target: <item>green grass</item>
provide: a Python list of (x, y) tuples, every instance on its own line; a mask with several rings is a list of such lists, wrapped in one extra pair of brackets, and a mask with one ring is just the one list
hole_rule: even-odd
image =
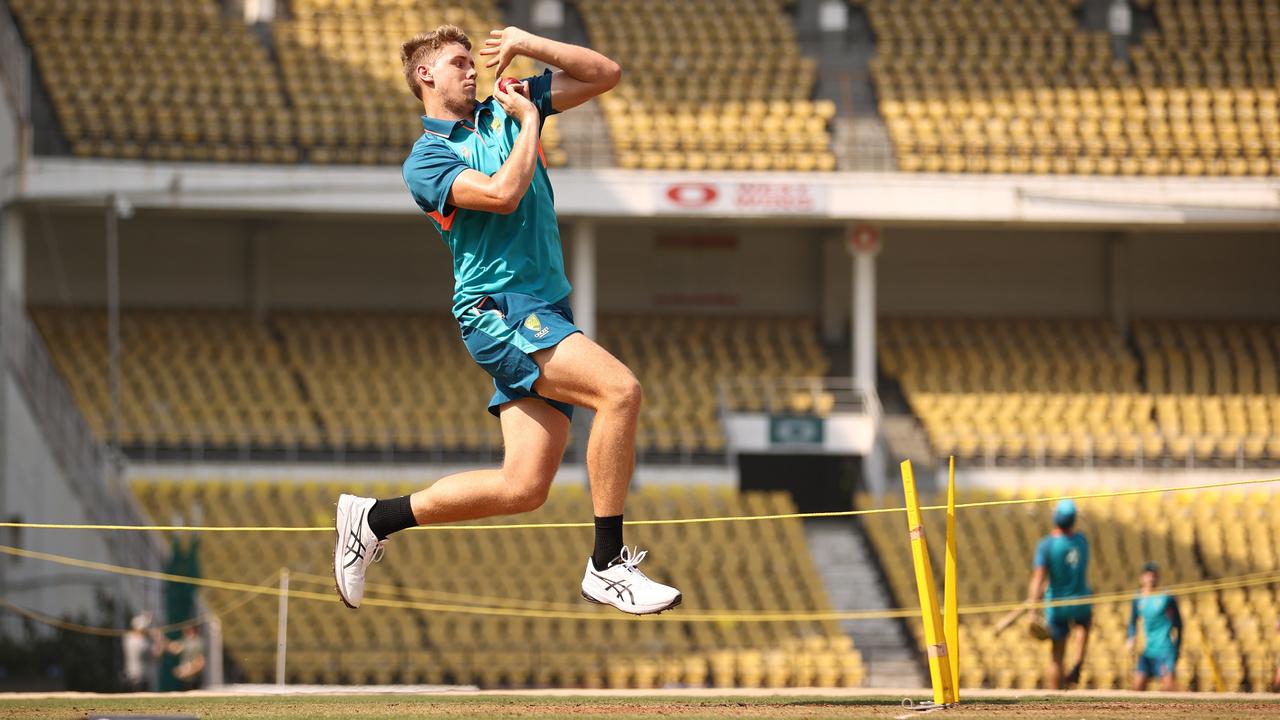
[[(867, 697), (845, 698), (788, 696), (776, 697), (573, 697), (402, 695), (250, 697), (196, 697), (176, 695), (152, 698), (64, 698), (38, 700), (0, 700), (0, 718), (85, 718), (97, 713), (194, 715), (203, 718), (294, 720), (321, 718), (359, 718), (363, 720), (398, 720), (405, 717), (474, 718), (562, 718), (612, 720), (629, 717), (724, 718), (728, 717), (861, 719), (890, 718), (905, 714), (897, 697)], [(1280, 716), (1280, 698), (1263, 698), (1240, 701), (1198, 700), (1163, 700), (1154, 695), (1137, 698), (1110, 698), (1068, 697), (1005, 699), (982, 699), (929, 717), (963, 720), (988, 720), (1001, 717), (1032, 718), (1064, 717), (1081, 720), (1130, 720), (1147, 717), (1219, 720)]]

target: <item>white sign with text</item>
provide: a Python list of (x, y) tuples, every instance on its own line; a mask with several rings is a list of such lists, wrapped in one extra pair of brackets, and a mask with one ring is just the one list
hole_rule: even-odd
[(657, 195), (655, 209), (661, 213), (688, 214), (763, 215), (824, 215), (827, 208), (827, 186), (801, 183), (759, 182), (711, 182), (689, 181), (656, 185)]

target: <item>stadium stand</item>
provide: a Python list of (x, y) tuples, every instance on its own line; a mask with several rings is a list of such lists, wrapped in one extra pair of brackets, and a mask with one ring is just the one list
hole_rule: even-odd
[[(386, 560), (373, 569), (366, 607), (355, 613), (334, 602), (294, 600), (290, 604), (288, 670), (290, 682), (354, 683), (451, 682), (483, 686), (624, 687), (648, 688), (676, 685), (734, 687), (857, 686), (863, 677), (862, 657), (834, 622), (733, 623), (636, 619), (578, 601), (584, 535), (574, 531), (526, 529), (500, 532), (410, 532), (388, 544)], [(645, 546), (664, 558), (663, 571), (679, 581), (687, 599), (681, 610), (818, 611), (830, 609), (824, 588), (809, 555), (800, 520), (767, 523), (653, 526), (642, 532)], [(353, 490), (340, 482), (169, 479), (133, 482), (133, 489), (152, 518), (189, 517), (198, 505), (209, 524), (322, 524), (332, 522), (332, 503), (339, 492)], [(330, 594), (332, 538), (327, 535), (228, 534), (200, 547), (205, 576), (255, 583), (283, 566), (291, 569), (291, 587)], [(628, 516), (634, 519), (795, 512), (786, 493), (746, 493), (702, 487), (641, 488), (628, 499)], [(276, 598), (265, 596), (221, 617), (227, 652), (245, 682), (269, 682), (274, 676)], [(468, 606), (556, 609), (600, 615), (603, 620), (508, 617), (368, 606), (371, 597)], [(528, 522), (573, 522), (591, 507), (584, 488), (555, 488), (545, 506)], [(244, 599), (231, 591), (209, 590), (205, 600), (215, 610)], [(367, 488), (374, 495), (402, 494), (417, 489), (385, 483)], [(534, 572), (517, 575), (491, 572), (496, 563), (520, 565)], [(696, 553), (683, 551), (694, 544), (703, 549)]]
[(825, 377), (830, 365), (819, 341), (816, 323), (809, 319), (746, 317), (613, 316), (601, 323), (601, 342), (637, 373), (645, 392), (638, 442), (640, 448), (657, 453), (723, 452), (725, 442), (719, 416), (718, 387), (725, 381), (746, 409), (758, 409), (763, 401), (758, 386), (748, 381), (754, 378)]
[(593, 47), (618, 60), (625, 70), (620, 87), (600, 98), (618, 166), (626, 168), (681, 170), (834, 170), (828, 126), (837, 109), (830, 100), (812, 100), (816, 77), (816, 62), (801, 55), (794, 29), (780, 0), (685, 2), (681, 0), (579, 0), (577, 4)]
[(888, 319), (883, 322), (879, 351), (883, 373), (897, 380), (937, 454), (974, 458), (1041, 458), (1047, 461), (1068, 461), (1082, 458), (1184, 462), (1263, 463), (1280, 456), (1280, 392), (1277, 388), (1276, 358), (1280, 356), (1280, 326), (1272, 321), (1243, 322), (1219, 321), (1182, 322), (1138, 320), (1133, 327), (1136, 356), (1113, 324), (1102, 320), (1037, 320)]
[(1180, 459), (1187, 456), (1233, 458), (1239, 454), (1251, 462), (1280, 455), (1280, 380), (1276, 360), (1280, 353), (1280, 326), (1267, 322), (1141, 321), (1134, 326), (1135, 341), (1142, 356), (1148, 389), (1155, 395), (1155, 415), (1162, 432), (1178, 438), (1170, 449)]
[[(864, 7), (877, 37), (872, 79), (901, 171), (1049, 174), (1265, 176), (1280, 173), (1280, 66), (1274, 43), (1280, 32), (1280, 10), (1273, 3), (1152, 0), (1137, 3), (1159, 26), (1131, 47), (1131, 63), (1115, 58), (1107, 33), (1084, 31), (1074, 14), (1083, 0), (1057, 0), (1014, 7), (1000, 1), (850, 0)], [(11, 4), (33, 52), (63, 131), (77, 156), (184, 161), (398, 165), (420, 130), (412, 118), (420, 113), (399, 72), (398, 47), (411, 31), (453, 21), (478, 39), (505, 23), (495, 0), (291, 0), (286, 15), (261, 34), (226, 14), (218, 0), (121, 0), (109, 3), (15, 0)], [(621, 168), (712, 170), (833, 170), (829, 127), (837, 109), (830, 100), (813, 98), (817, 64), (802, 54), (784, 0), (690, 3), (677, 0), (577, 0), (591, 43), (626, 67), (622, 86), (600, 99), (616, 162)], [(107, 63), (89, 85), (78, 80), (77, 52), (92, 43)], [(567, 163), (555, 119), (543, 131), (544, 156), (551, 167)], [(523, 57), (507, 73), (524, 76), (538, 69)], [(479, 86), (483, 95), (495, 78), (482, 67)]]
[(1108, 34), (1082, 30), (1073, 14), (1081, 0), (1017, 4), (988, 0), (936, 3), (925, 0), (862, 0), (878, 41), (871, 72), (902, 171), (1130, 175), (1272, 175), (1280, 173), (1280, 141), (1275, 80), (1280, 69), (1273, 43), (1280, 34), (1280, 10), (1272, 2), (1161, 1), (1140, 3), (1152, 11), (1159, 26), (1132, 49), (1132, 69), (1113, 55)]
[[(1092, 499), (1082, 503), (1081, 528), (1091, 543), (1090, 581), (1095, 593), (1135, 591), (1141, 566), (1147, 559), (1159, 563), (1165, 586), (1278, 570), (1276, 550), (1280, 530), (1280, 493), (1215, 490), (1182, 492), (1162, 495)], [(1185, 625), (1181, 658), (1176, 671), (1179, 686), (1202, 690), (1266, 690), (1280, 645), (1280, 640), (1272, 630), (1278, 617), (1275, 590), (1267, 585), (1200, 592), (1178, 598)], [(957, 518), (961, 605), (994, 602), (1015, 602), (1024, 598), (1036, 542), (1052, 527), (1045, 506), (998, 506), (966, 511)], [(996, 636), (992, 615), (961, 615), (960, 641), (963, 687), (1036, 688), (1044, 683), (1049, 648), (1016, 628)], [(1125, 689), (1133, 672), (1135, 659), (1125, 646), (1128, 602), (1094, 604), (1094, 626), (1080, 687)], [(910, 551), (906, 524), (899, 514), (879, 514), (861, 517), (862, 526), (881, 557), (905, 557)], [(898, 603), (910, 607), (916, 597), (915, 579), (907, 563), (882, 564)], [(1011, 497), (1036, 497), (1036, 492), (961, 492), (961, 503)], [(943, 542), (932, 544), (934, 566), (941, 567)], [(910, 625), (922, 648), (922, 627), (916, 618)], [(870, 499), (861, 497), (858, 507), (872, 507)]]
[[(122, 445), (149, 448), (241, 448), (315, 450), (338, 448), (377, 452), (389, 447), (398, 452), (491, 452), (502, 446), (498, 425), (483, 411), (493, 391), (488, 377), (475, 366), (458, 337), (457, 325), (449, 316), (406, 313), (279, 313), (260, 323), (245, 313), (222, 311), (127, 311), (122, 324)], [(717, 388), (722, 380), (740, 388), (746, 401), (763, 402), (756, 387), (743, 379), (765, 377), (822, 377), (829, 367), (813, 320), (756, 317), (605, 316), (600, 340), (634, 369), (646, 390), (637, 447), (645, 456), (723, 455), (725, 442), (718, 416)], [(99, 437), (108, 438), (110, 410), (106, 318), (102, 311), (43, 308), (32, 312), (52, 354)]]
[[(139, 311), (125, 314), (121, 324), (121, 423), (118, 436), (122, 445), (219, 447), (245, 445), (319, 447), (323, 437), (279, 348), (266, 329), (244, 314), (212, 311), (156, 312)], [(51, 350), (57, 369), (67, 381), (91, 428), (101, 439), (110, 439), (111, 398), (109, 385), (107, 319), (101, 310), (34, 310), (32, 315)]]
[[(1147, 442), (1155, 430), (1150, 399), (1140, 395), (1137, 362), (1127, 351), (1120, 333), (1104, 320), (918, 319), (887, 319), (881, 324), (880, 359), (884, 375), (896, 377), (915, 414), (919, 417), (935, 451), (941, 455), (1021, 457), (1042, 455), (1049, 459), (1121, 453), (1132, 457), (1132, 442)], [(1158, 454), (1161, 448), (1148, 445), (1145, 451)]]
[[(76, 156), (135, 159), (273, 163), (298, 161), (293, 118), (269, 55), (244, 23), (224, 18), (217, 0), (121, 0), (98, 3), (80, 3), (57, 0), (15, 0), (10, 3), (33, 54), (61, 126)], [(85, 79), (84, 57), (88, 51), (95, 57), (92, 81)]]
[[(77, 3), (58, 0), (16, 0), (11, 4), (33, 52), (59, 121), (77, 156), (182, 161), (399, 165), (422, 129), (415, 119), (422, 111), (405, 84), (398, 55), (400, 43), (416, 32), (446, 21), (461, 24), (474, 40), (504, 24), (493, 0), (448, 4), (431, 0), (295, 0), (289, 5), (293, 18), (272, 23), (270, 46), (244, 22), (225, 16), (218, 0), (117, 0), (107, 3)], [(555, 120), (550, 118), (542, 134), (544, 158), (551, 167), (565, 164)], [(92, 83), (82, 81), (84, 47), (93, 47), (100, 60)], [(520, 57), (506, 73), (525, 77), (537, 72), (532, 62)], [(477, 91), (484, 97), (494, 81), (493, 69), (480, 68)]]
[(487, 377), (473, 362), (458, 337), (457, 323), (447, 315), (431, 316), (414, 314), (292, 313), (275, 316), (270, 324), (278, 331), (290, 365), (307, 391), (329, 443), (371, 449), (388, 445), (402, 449), (437, 448), (442, 450), (497, 449), (502, 445), (498, 426), (483, 410), (493, 393)]

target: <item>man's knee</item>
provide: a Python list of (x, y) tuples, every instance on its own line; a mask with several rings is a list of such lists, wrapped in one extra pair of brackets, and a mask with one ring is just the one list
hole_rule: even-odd
[(508, 503), (512, 512), (523, 513), (538, 510), (546, 501), (550, 491), (551, 479), (538, 477), (516, 481), (508, 477)]
[(605, 394), (602, 404), (620, 411), (638, 415), (643, 399), (643, 391), (640, 383), (633, 373), (627, 368), (610, 378), (606, 385)]

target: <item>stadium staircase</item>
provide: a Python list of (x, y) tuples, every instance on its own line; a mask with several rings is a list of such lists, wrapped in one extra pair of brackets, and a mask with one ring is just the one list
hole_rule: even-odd
[[(895, 608), (894, 600), (860, 526), (842, 520), (807, 520), (805, 524), (805, 534), (812, 557), (825, 586), (835, 611), (874, 611)], [(866, 663), (867, 673), (863, 681), (863, 687), (880, 688), (923, 687), (927, 685), (927, 677), (903, 624), (894, 619), (872, 619), (843, 621), (840, 626), (853, 640)]]
[(874, 53), (874, 38), (865, 12), (859, 6), (849, 5), (849, 26), (844, 33), (823, 32), (818, 25), (819, 1), (803, 0), (797, 4), (795, 20), (802, 50), (818, 62), (818, 75), (815, 96), (833, 101), (838, 112), (832, 123), (832, 144), (839, 171), (884, 171), (894, 169), (894, 155), (891, 139), (877, 109), (875, 92), (870, 73), (870, 61)]

